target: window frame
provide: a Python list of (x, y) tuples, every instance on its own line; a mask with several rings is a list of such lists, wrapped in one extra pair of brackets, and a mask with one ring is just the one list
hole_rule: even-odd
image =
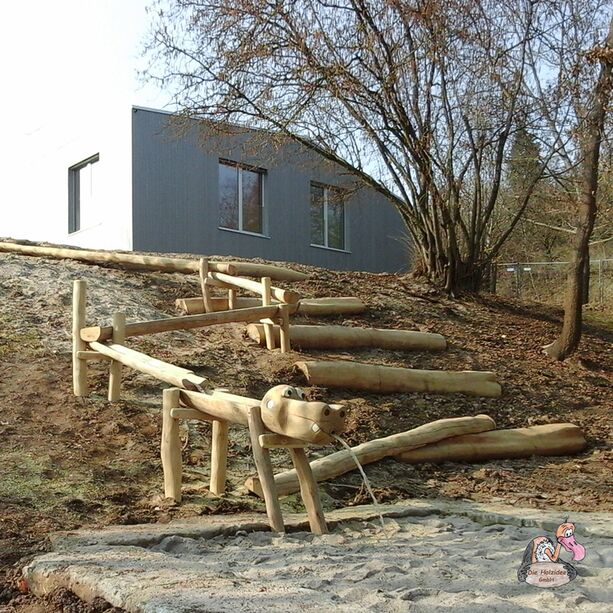
[[(219, 166), (224, 165), (237, 169), (238, 179), (237, 191), (238, 199), (238, 228), (233, 228), (221, 225), (221, 218), (218, 227), (219, 230), (249, 235), (258, 237), (269, 238), (267, 234), (267, 225), (265, 199), (265, 178), (267, 174), (267, 170), (263, 168), (232, 160), (225, 158), (219, 158), (218, 163), (218, 190), (219, 188)], [(243, 172), (244, 170), (258, 174), (260, 187), (259, 192), (260, 197), (261, 223), (260, 233), (244, 229), (243, 222), (244, 222), (243, 189)], [(218, 207), (220, 204), (220, 194), (218, 197)], [(220, 208), (219, 213), (222, 213)]]
[(80, 193), (80, 172), (88, 166), (100, 162), (100, 154), (96, 153), (68, 168), (68, 233), (73, 234), (82, 230), (81, 226)]
[[(325, 249), (343, 253), (350, 253), (348, 242), (346, 203), (346, 190), (337, 186), (316, 181), (311, 181), (309, 185), (309, 213), (311, 213), (311, 207), (313, 206), (312, 197), (312, 187), (317, 187), (323, 189), (323, 228), (324, 244), (310, 242), (310, 247)], [(329, 195), (330, 191), (337, 191), (341, 196), (343, 219), (343, 248), (334, 247), (329, 245), (329, 230), (328, 211)], [(310, 237), (312, 242), (312, 233)]]

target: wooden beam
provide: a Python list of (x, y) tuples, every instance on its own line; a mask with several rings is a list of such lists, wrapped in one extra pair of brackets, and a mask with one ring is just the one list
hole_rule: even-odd
[[(416, 331), (396, 330), (327, 325), (293, 325), (288, 328), (293, 345), (306, 349), (374, 347), (397, 350), (444, 350), (446, 346), (446, 341), (443, 335)], [(264, 326), (256, 324), (250, 324), (247, 328), (247, 333), (251, 339), (263, 346), (267, 343)], [(275, 326), (274, 330), (275, 340), (279, 341), (281, 334), (279, 327)]]
[[(269, 306), (272, 304), (271, 283), (270, 277), (262, 277), (261, 281), (262, 287), (262, 306)], [(275, 340), (273, 334), (273, 322), (268, 323), (263, 323), (267, 350), (273, 350), (275, 347)]]
[(288, 353), (291, 349), (291, 337), (290, 314), (290, 306), (285, 304), (280, 306), (279, 311), (281, 322), (279, 329), (279, 340), (281, 351), (281, 353)]
[[(112, 360), (110, 366), (109, 375), (108, 402), (116, 402), (120, 400), (121, 387), (122, 365), (120, 361)], [(114, 313), (112, 319), (112, 340), (114, 344), (123, 345), (125, 342), (125, 325), (126, 319), (124, 313)]]
[(187, 408), (172, 408), (171, 411), (171, 416), (176, 419), (191, 419), (201, 421), (213, 421), (214, 418), (201, 411), (195, 409)]
[(475, 371), (446, 371), (424, 370), (392, 367), (337, 360), (338, 361), (308, 361), (295, 363), (295, 367), (302, 371), (310, 385), (366, 390), (383, 393), (405, 392), (452, 393), (463, 393), (476, 396), (497, 397), (501, 395), (501, 386), (496, 380), (496, 373)]
[(410, 463), (473, 462), (501, 459), (521, 458), (537, 456), (573, 455), (583, 450), (587, 444), (581, 428), (571, 423), (560, 423), (534, 426), (525, 428), (497, 430), (453, 437), (415, 449), (398, 454), (397, 459)]
[(309, 462), (304, 449), (290, 448), (289, 452), (297, 474), (299, 482), (301, 497), (306, 508), (311, 530), (315, 535), (327, 534), (328, 530), (325, 519), (322, 506), (317, 483), (314, 478)]
[(93, 361), (111, 361), (110, 357), (100, 354), (99, 352), (86, 350), (82, 350), (77, 352), (77, 358), (82, 360)]
[(199, 274), (201, 287), (203, 298), (204, 310), (208, 313), (214, 310), (212, 305), (210, 288), (206, 282), (207, 281), (208, 271), (209, 270), (208, 261), (206, 258), (201, 258), (199, 264)]
[(261, 417), (261, 410), (259, 406), (254, 406), (249, 409), (248, 420), (252, 450), (262, 490), (262, 494), (266, 504), (266, 509), (270, 524), (272, 530), (281, 533), (285, 532), (284, 524), (274, 478), (268, 450), (261, 447), (259, 443), (259, 436), (265, 433), (265, 429)]
[(229, 263), (234, 267), (234, 274), (242, 276), (249, 276), (259, 278), (267, 276), (274, 280), (289, 281), (301, 281), (307, 279), (309, 275), (290, 269), (274, 265), (270, 265), (247, 262), (233, 261)]
[[(454, 436), (491, 430), (495, 429), (495, 421), (486, 415), (479, 415), (474, 417), (467, 417), (443, 419), (429, 423), (408, 431), (395, 434), (384, 438), (372, 440), (352, 448), (359, 461), (363, 465), (374, 462), (389, 456), (396, 455), (423, 445), (436, 442)], [(313, 461), (310, 465), (317, 482), (325, 481), (357, 468), (352, 455), (348, 450), (341, 450), (330, 455)], [(296, 469), (276, 474), (275, 479), (278, 494), (282, 496), (297, 492), (300, 487)], [(262, 489), (256, 480), (250, 479), (244, 484), (252, 491), (262, 497)]]
[[(49, 257), (57, 259), (70, 259), (84, 262), (88, 264), (110, 265), (133, 269), (177, 273), (197, 273), (199, 265), (198, 260), (165, 257), (140, 255), (132, 253), (125, 253), (109, 251), (85, 250), (69, 248), (28, 245), (24, 245), (17, 243), (0, 242), (0, 251), (19, 253), (23, 255)], [(209, 262), (209, 269), (215, 271), (231, 274), (236, 274), (237, 269), (232, 263), (218, 262)]]
[[(216, 272), (209, 272), (209, 277), (252, 292), (261, 295), (263, 291), (261, 283), (252, 280)], [(271, 286), (272, 297), (279, 301), (292, 304), (297, 303), (300, 299), (300, 294), (290, 290), (285, 290)]]
[(204, 412), (216, 419), (227, 421), (231, 423), (236, 423), (248, 426), (248, 411), (251, 406), (259, 406), (261, 401), (254, 399), (246, 398), (218, 391), (208, 392), (203, 392), (186, 391), (182, 390), (180, 394), (181, 403), (187, 406)]
[(206, 384), (206, 379), (197, 375), (192, 371), (162, 361), (121, 345), (110, 343), (90, 342), (91, 348), (131, 368), (150, 375), (175, 387), (197, 389), (201, 388)]
[(308, 447), (309, 443), (283, 435), (271, 433), (261, 434), (259, 440), (261, 447), (268, 449), (273, 448), (303, 448)]
[[(358, 314), (366, 311), (366, 306), (359, 298), (347, 297), (340, 297), (336, 298), (320, 298), (308, 299), (302, 298), (299, 303), (289, 305), (291, 314), (297, 314), (308, 316), (322, 316), (344, 314)], [(175, 300), (175, 305), (178, 310), (187, 314), (197, 314), (204, 313), (204, 307), (202, 297), (192, 297)], [(237, 297), (237, 308), (245, 308), (261, 304), (259, 299), (252, 297)], [(220, 311), (229, 309), (227, 298), (215, 296), (212, 300), (214, 311)]]
[(213, 420), (212, 425), (211, 466), (210, 485), (210, 491), (214, 494), (219, 495), (223, 495), (226, 489), (225, 485), (226, 479), (227, 462), (229, 425), (227, 421), (221, 420)]
[[(274, 305), (266, 307), (261, 306), (245, 309), (217, 312), (140, 322), (125, 324), (125, 338), (136, 336), (179, 330), (193, 329), (213, 325), (237, 322), (257, 321), (263, 317), (275, 317), (278, 313), (278, 305)], [(102, 327), (96, 326), (81, 329), (80, 338), (86, 342), (105, 341), (111, 339), (113, 330), (111, 326)]]
[(179, 421), (171, 415), (172, 410), (179, 405), (179, 392), (175, 389), (164, 389), (163, 394), (162, 423), (162, 432), (160, 452), (164, 475), (164, 487), (165, 497), (174, 499), (177, 503), (181, 503), (182, 465), (182, 454), (179, 430)]
[(73, 285), (72, 326), (72, 353), (73, 375), (73, 391), (76, 396), (87, 396), (89, 392), (87, 377), (87, 364), (86, 360), (80, 359), (78, 353), (86, 350), (86, 344), (80, 337), (80, 331), (84, 326), (86, 322), (86, 312), (87, 288), (85, 280), (74, 280)]

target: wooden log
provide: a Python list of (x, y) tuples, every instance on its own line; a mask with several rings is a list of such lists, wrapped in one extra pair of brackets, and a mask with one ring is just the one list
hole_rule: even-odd
[(201, 411), (195, 409), (187, 408), (173, 408), (171, 411), (171, 417), (178, 419), (191, 419), (201, 421), (214, 421), (214, 418)]
[[(484, 414), (473, 417), (467, 417), (443, 419), (429, 423), (408, 431), (392, 435), (384, 438), (372, 440), (352, 448), (359, 461), (363, 465), (431, 443), (455, 436), (492, 430), (496, 427), (494, 420)], [(323, 458), (317, 459), (310, 463), (313, 474), (317, 482), (326, 481), (356, 468), (353, 457), (348, 450), (341, 450)], [(299, 491), (299, 483), (296, 469), (276, 474), (275, 479), (278, 495), (283, 496)], [(257, 480), (252, 478), (245, 483), (248, 489), (262, 497), (261, 487)]]
[(79, 352), (86, 351), (86, 344), (80, 337), (80, 330), (85, 326), (86, 320), (86, 282), (82, 280), (74, 280), (73, 285), (72, 326), (72, 353), (73, 375), (73, 391), (76, 396), (87, 396), (89, 392), (87, 377), (87, 361), (78, 357)]
[(209, 272), (208, 260), (205, 258), (201, 258), (199, 264), (199, 274), (202, 293), (203, 297), (204, 311), (208, 313), (213, 311), (213, 308), (211, 300), (211, 293), (210, 288), (208, 283), (207, 285), (208, 270)]
[(77, 352), (78, 359), (90, 361), (110, 361), (112, 359), (95, 351), (83, 350)]
[[(388, 349), (415, 350), (442, 350), (446, 348), (445, 338), (439, 334), (400, 330), (392, 330), (341, 326), (291, 325), (289, 331), (293, 345), (306, 349), (373, 347)], [(263, 346), (266, 341), (263, 326), (256, 324), (250, 324), (247, 328), (247, 332), (250, 338)], [(280, 330), (278, 326), (274, 328), (275, 340), (280, 340)]]
[[(365, 304), (357, 298), (345, 297), (338, 298), (328, 298), (302, 299), (296, 304), (289, 305), (291, 314), (296, 314), (310, 316), (321, 316), (343, 314), (359, 314), (366, 310)], [(175, 304), (176, 309), (186, 314), (197, 314), (204, 313), (203, 299), (199, 297), (190, 297), (192, 298), (176, 299)], [(259, 299), (251, 297), (237, 297), (237, 308), (247, 308), (261, 304)], [(229, 308), (227, 298), (219, 297), (212, 297), (214, 311), (223, 311)]]
[(309, 443), (283, 435), (270, 433), (260, 435), (259, 440), (261, 446), (266, 449), (277, 448), (303, 448), (308, 447)]
[[(242, 289), (253, 292), (261, 296), (263, 291), (262, 284), (252, 280), (216, 272), (209, 272), (209, 277), (229, 284)], [(281, 289), (276, 287), (271, 287), (272, 297), (279, 301), (292, 304), (297, 303), (300, 299), (300, 294), (294, 291)]]
[[(262, 277), (261, 281), (262, 287), (262, 306), (269, 306), (272, 304), (271, 283), (270, 277)], [(275, 340), (273, 334), (273, 325), (271, 321), (270, 323), (262, 323), (263, 326), (266, 346), (268, 350), (273, 350), (275, 347)]]
[(281, 324), (279, 328), (279, 340), (281, 351), (281, 353), (288, 353), (291, 349), (290, 314), (289, 305), (284, 305), (279, 306), (279, 313), (281, 320)]
[[(14, 243), (0, 242), (0, 251), (19, 253), (24, 255), (62, 259), (70, 259), (84, 262), (88, 264), (109, 265), (132, 269), (178, 273), (198, 273), (199, 265), (198, 260), (165, 257), (140, 255), (132, 253), (125, 253), (109, 251), (87, 250), (59, 247), (28, 245)], [(231, 263), (210, 261), (209, 270), (230, 274), (236, 274), (237, 268)]]
[(181, 403), (188, 407), (203, 411), (214, 418), (247, 426), (248, 424), (248, 412), (250, 407), (255, 406), (260, 406), (260, 400), (237, 396), (216, 390), (212, 392), (203, 392), (184, 391), (182, 390), (180, 394)]
[(227, 467), (228, 439), (229, 425), (227, 421), (215, 419), (212, 423), (211, 469), (210, 482), (210, 491), (214, 494), (222, 496), (225, 492), (226, 473)]
[(523, 428), (502, 430), (457, 436), (396, 455), (397, 459), (410, 463), (475, 462), (487, 460), (519, 458), (538, 456), (573, 455), (583, 450), (587, 444), (582, 431), (578, 426), (568, 423), (561, 423), (534, 426)]
[(229, 287), (228, 292), (228, 306), (229, 310), (235, 310), (237, 309), (238, 299), (237, 290)]
[(150, 375), (175, 387), (195, 390), (204, 387), (206, 379), (187, 369), (175, 366), (124, 346), (112, 343), (108, 344), (97, 342), (90, 342), (91, 348), (131, 368)]
[(174, 499), (177, 503), (181, 503), (182, 465), (182, 460), (181, 445), (179, 433), (179, 421), (171, 416), (171, 412), (179, 403), (179, 394), (177, 389), (164, 389), (163, 394), (162, 425), (162, 434), (160, 451), (164, 475), (164, 487), (165, 497)]
[(299, 482), (301, 497), (306, 508), (311, 530), (315, 535), (328, 534), (328, 529), (326, 524), (318, 488), (317, 484), (315, 480), (307, 457), (304, 449), (294, 448), (290, 448), (289, 452), (297, 474)]
[[(117, 402), (120, 398), (121, 387), (122, 365), (120, 361), (112, 360), (110, 366), (109, 375), (108, 402)], [(114, 313), (112, 319), (112, 340), (114, 344), (124, 345), (125, 341), (125, 327), (126, 319), (124, 313)]]
[(443, 371), (423, 370), (383, 366), (337, 360), (339, 361), (318, 361), (298, 362), (294, 365), (305, 375), (308, 384), (326, 387), (340, 387), (372, 391), (382, 393), (405, 392), (449, 393), (462, 393), (478, 396), (497, 397), (501, 395), (501, 386), (496, 381), (496, 375), (491, 372), (469, 371)]
[(248, 422), (253, 453), (263, 497), (265, 501), (267, 513), (272, 530), (281, 533), (285, 532), (284, 524), (274, 478), (268, 450), (261, 447), (259, 443), (259, 436), (265, 433), (265, 428), (261, 418), (260, 407), (256, 406), (249, 408), (248, 418)]
[(264, 276), (270, 277), (272, 280), (291, 281), (301, 281), (308, 278), (307, 274), (280, 266), (245, 262), (232, 261), (231, 264), (235, 270), (234, 274), (242, 276), (248, 276), (260, 278)]
[[(278, 313), (278, 305), (264, 307), (260, 306), (247, 309), (208, 313), (140, 322), (125, 324), (125, 338), (136, 336), (179, 330), (193, 329), (213, 325), (237, 322), (257, 321), (264, 317), (276, 317)], [(86, 342), (105, 341), (112, 338), (112, 326), (95, 326), (81, 329), (80, 338)]]
[(360, 299), (353, 297), (322, 297), (324, 298), (306, 299), (301, 300), (299, 305), (298, 314), (302, 315), (315, 317), (342, 314), (358, 314), (362, 313), (366, 310), (366, 306)]

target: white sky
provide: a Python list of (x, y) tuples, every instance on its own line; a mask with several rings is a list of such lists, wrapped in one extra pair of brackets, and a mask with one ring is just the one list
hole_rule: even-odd
[[(0, 19), (0, 176), (14, 169), (18, 160), (27, 161), (29, 154), (43, 137), (47, 140), (57, 136), (55, 126), (61, 126), (63, 117), (73, 122), (79, 121), (79, 108), (85, 117), (86, 101), (95, 97), (101, 108), (110, 107), (114, 101), (125, 105), (127, 114), (131, 104), (163, 109), (168, 99), (151, 86), (144, 87), (137, 79), (137, 70), (144, 67), (144, 60), (140, 57), (143, 40), (149, 28), (149, 17), (144, 10), (151, 0), (18, 0), (3, 4)], [(8, 236), (15, 225), (10, 218), (20, 213), (12, 212), (8, 202), (0, 202), (0, 236)]]

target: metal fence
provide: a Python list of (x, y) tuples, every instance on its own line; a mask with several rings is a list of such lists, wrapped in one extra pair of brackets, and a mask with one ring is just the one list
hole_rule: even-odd
[[(569, 262), (513, 262), (498, 264), (497, 273), (496, 293), (505, 296), (512, 296), (522, 300), (531, 300), (556, 305), (562, 305), (566, 287), (566, 279)], [(593, 306), (601, 306), (608, 310), (613, 310), (613, 259), (590, 260), (590, 279), (588, 303)]]

